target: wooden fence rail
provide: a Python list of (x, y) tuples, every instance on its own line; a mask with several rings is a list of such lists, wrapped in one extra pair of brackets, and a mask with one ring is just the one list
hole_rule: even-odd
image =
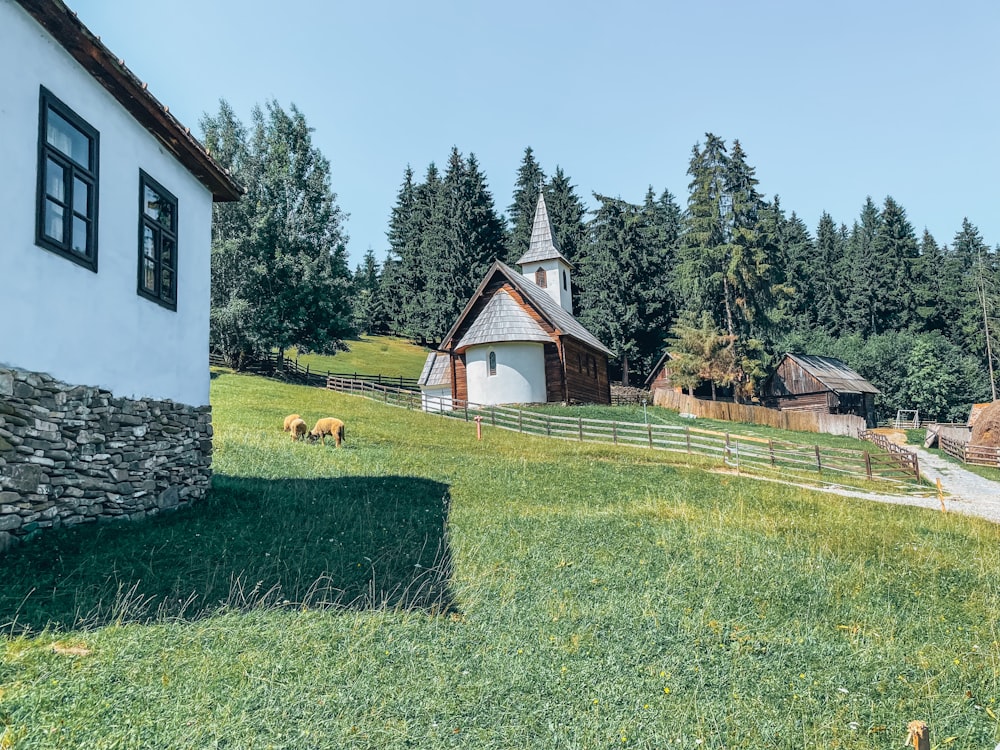
[(942, 450), (949, 455), (964, 463), (994, 467), (1000, 468), (1000, 448), (983, 446), (975, 446), (940, 435), (939, 444)]
[(895, 463), (896, 470), (904, 474), (919, 477), (919, 460), (917, 454), (901, 447), (890, 441), (885, 435), (868, 430), (859, 433), (860, 438), (872, 442), (886, 452), (891, 461)]
[[(479, 405), (456, 399), (444, 398), (428, 413), (471, 422), (478, 417), (486, 425), (522, 433), (574, 441), (650, 448), (702, 457), (738, 469), (749, 469), (779, 474), (785, 477), (849, 477), (892, 483), (899, 487), (915, 489), (919, 487), (919, 474), (902, 466), (900, 460), (891, 454), (850, 449), (803, 445), (682, 426), (627, 422), (555, 415), (515, 407)], [(366, 381), (330, 376), (326, 388), (345, 393), (363, 396), (390, 405), (411, 409), (422, 409), (424, 395), (417, 391)]]
[[(301, 366), (296, 359), (280, 358), (275, 351), (265, 357), (244, 360), (241, 364), (240, 371), (279, 377), (290, 382), (325, 388), (329, 377), (335, 377), (396, 386), (400, 388), (415, 388), (419, 385), (416, 378), (352, 372), (338, 372), (311, 369), (309, 365)], [(229, 366), (224, 357), (214, 351), (209, 353), (209, 365), (224, 367)]]

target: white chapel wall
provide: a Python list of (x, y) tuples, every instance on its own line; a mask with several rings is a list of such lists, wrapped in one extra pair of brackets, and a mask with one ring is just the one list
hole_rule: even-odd
[[(466, 351), (466, 372), (468, 391), (468, 400), (473, 403), (488, 405), (510, 403), (533, 403), (546, 401), (544, 347), (542, 343), (509, 342), (472, 347)], [(489, 351), (496, 353), (496, 375), (489, 375)]]

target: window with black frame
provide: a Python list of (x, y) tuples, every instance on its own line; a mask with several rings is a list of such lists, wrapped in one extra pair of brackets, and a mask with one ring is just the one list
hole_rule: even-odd
[(44, 87), (40, 88), (38, 191), (37, 195), (36, 244), (97, 272), (97, 238), (99, 133)]
[(172, 310), (176, 310), (177, 290), (177, 198), (144, 172), (140, 170), (140, 204), (138, 294)]

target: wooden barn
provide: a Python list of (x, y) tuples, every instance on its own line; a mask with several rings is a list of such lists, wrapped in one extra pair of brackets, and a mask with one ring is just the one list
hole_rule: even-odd
[[(499, 261), (492, 265), (450, 331), (446, 334), (437, 352), (430, 353), (420, 387), (438, 408), (451, 406), (443, 394), (448, 387), (452, 401), (486, 404), (565, 402), (610, 404), (610, 384), (607, 364), (611, 352), (572, 315), (571, 263), (556, 248), (544, 201), (540, 195), (528, 251), (519, 259), (520, 273)], [(448, 356), (447, 372), (442, 370), (441, 353)]]
[(880, 392), (858, 373), (836, 358), (811, 355), (786, 354), (779, 362), (774, 372), (764, 383), (761, 397), (764, 405), (782, 410), (797, 410), (836, 414), (848, 414), (863, 417), (870, 428), (875, 425), (874, 396)]
[[(643, 384), (651, 393), (658, 389), (672, 390), (684, 394), (686, 390), (674, 385), (671, 380), (671, 361), (673, 357), (668, 350), (664, 350), (660, 358)], [(702, 379), (689, 395), (700, 399), (733, 401), (734, 387), (714, 385), (707, 379)]]

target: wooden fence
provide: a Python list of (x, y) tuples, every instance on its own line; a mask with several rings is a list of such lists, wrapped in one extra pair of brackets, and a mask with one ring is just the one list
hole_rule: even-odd
[(1000, 468), (1000, 448), (968, 445), (970, 444), (943, 436), (939, 437), (939, 444), (942, 450), (949, 455), (965, 463), (994, 467)]
[[(832, 481), (842, 477), (888, 482), (904, 488), (916, 489), (920, 487), (918, 474), (901, 470), (899, 461), (890, 454), (849, 449), (802, 445), (700, 429), (695, 427), (602, 420), (550, 415), (532, 410), (506, 406), (484, 406), (449, 398), (430, 412), (445, 417), (469, 421), (481, 420), (483, 425), (552, 438), (656, 449), (706, 458), (734, 468), (775, 473), (787, 478), (817, 478)], [(411, 409), (422, 408), (422, 394), (417, 391), (363, 381), (331, 376), (327, 385), (329, 389), (370, 398), (386, 404)]]
[(867, 427), (864, 418), (851, 415), (837, 415), (797, 410), (781, 410), (723, 401), (710, 401), (696, 398), (668, 389), (659, 388), (654, 391), (653, 404), (698, 417), (768, 426), (780, 429), (840, 435), (855, 437)]
[(901, 473), (919, 477), (919, 460), (917, 454), (898, 445), (889, 440), (885, 435), (876, 432), (864, 430), (858, 435), (861, 439), (870, 441), (882, 449), (897, 466)]
[[(325, 388), (329, 377), (342, 378), (395, 386), (401, 388), (417, 388), (418, 382), (416, 378), (370, 374), (311, 369), (309, 365), (301, 366), (296, 359), (280, 359), (276, 352), (269, 355), (261, 358), (249, 358), (240, 363), (239, 371), (276, 377), (295, 383)], [(229, 366), (224, 358), (216, 352), (209, 352), (209, 365), (224, 367)]]

